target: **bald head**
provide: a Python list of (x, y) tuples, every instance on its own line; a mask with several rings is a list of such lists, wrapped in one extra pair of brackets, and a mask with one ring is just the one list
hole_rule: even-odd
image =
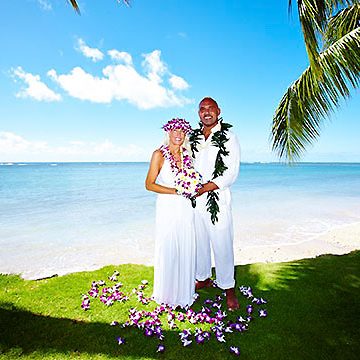
[(209, 97), (205, 97), (200, 101), (199, 106), (200, 108), (200, 105), (204, 102), (211, 102), (218, 108), (219, 108), (218, 103), (213, 98)]
[(199, 106), (198, 114), (201, 121), (204, 127), (208, 129), (209, 132), (212, 127), (213, 127), (217, 125), (218, 121), (218, 116), (220, 115), (221, 111), (216, 101), (210, 97), (206, 97), (200, 101)]

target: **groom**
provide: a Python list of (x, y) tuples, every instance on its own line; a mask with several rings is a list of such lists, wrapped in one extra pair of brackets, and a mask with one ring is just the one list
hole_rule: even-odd
[(228, 130), (232, 126), (224, 123), (219, 116), (221, 111), (216, 101), (209, 97), (205, 97), (199, 104), (198, 114), (201, 121), (200, 129), (195, 130), (191, 138), (191, 145), (195, 159), (195, 169), (202, 174), (204, 183), (198, 194), (195, 211), (196, 247), (196, 289), (211, 286), (211, 252), (210, 243), (213, 250), (216, 274), (216, 282), (218, 287), (225, 290), (228, 310), (232, 311), (239, 308), (239, 304), (235, 294), (233, 237), (233, 229), (230, 186), (235, 182), (239, 171), (240, 153), (239, 143), (235, 134)]

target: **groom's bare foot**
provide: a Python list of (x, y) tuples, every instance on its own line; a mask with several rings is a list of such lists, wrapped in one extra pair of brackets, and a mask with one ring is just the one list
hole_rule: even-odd
[(234, 311), (240, 308), (239, 303), (235, 293), (235, 288), (225, 289), (226, 295), (226, 299), (228, 310), (229, 311)]
[(212, 280), (209, 278), (203, 281), (196, 281), (195, 289), (198, 290), (206, 287), (207, 288), (212, 286)]

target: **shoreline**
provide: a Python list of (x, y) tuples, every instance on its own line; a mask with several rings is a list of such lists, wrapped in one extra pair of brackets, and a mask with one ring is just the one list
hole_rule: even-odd
[(263, 245), (253, 246), (246, 246), (243, 248), (234, 249), (235, 265), (243, 265), (257, 263), (265, 263), (286, 262), (309, 258), (314, 258), (318, 256), (327, 254), (338, 255), (343, 255), (360, 249), (360, 222), (351, 224), (343, 225), (334, 228), (311, 239), (292, 244)]
[[(320, 234), (312, 239), (291, 244), (261, 245), (247, 246), (241, 247), (240, 241), (235, 241), (234, 251), (235, 265), (244, 265), (258, 263), (273, 263), (293, 261), (309, 258), (314, 258), (318, 256), (327, 254), (338, 255), (343, 255), (351, 252), (355, 250), (360, 250), (360, 222), (335, 227), (324, 233)], [(148, 266), (153, 266), (153, 254), (150, 255), (134, 249), (126, 251), (122, 246), (109, 252), (99, 262), (98, 260), (83, 262), (79, 259), (74, 263), (70, 264), (65, 268), (60, 269), (55, 265), (53, 268), (49, 268), (36, 271), (11, 271), (0, 272), (3, 274), (16, 274), (27, 280), (37, 280), (57, 276), (61, 276), (72, 273), (88, 271), (93, 271), (109, 265), (136, 264)]]

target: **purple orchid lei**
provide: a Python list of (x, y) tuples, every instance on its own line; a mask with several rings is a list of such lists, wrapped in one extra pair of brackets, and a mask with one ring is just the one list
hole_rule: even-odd
[(170, 164), (172, 172), (175, 174), (175, 187), (178, 194), (185, 197), (185, 198), (190, 199), (194, 197), (202, 186), (202, 177), (194, 168), (192, 159), (189, 153), (184, 146), (180, 148), (181, 160), (181, 164), (180, 169), (177, 165), (176, 161), (174, 157), (170, 151), (169, 146), (163, 145), (159, 148), (164, 158), (168, 160)]
[(169, 132), (173, 130), (181, 130), (186, 134), (188, 134), (192, 132), (192, 129), (190, 123), (184, 119), (180, 118), (174, 118), (169, 121), (162, 127), (164, 131)]
[[(256, 315), (260, 318), (267, 318), (267, 310), (263, 308), (267, 301), (262, 298), (254, 297), (252, 287), (240, 286), (239, 290), (246, 300), (252, 302), (246, 306), (245, 316), (239, 316), (235, 319), (229, 319), (229, 315), (222, 309), (225, 293), (216, 296), (212, 299), (206, 299), (203, 303), (201, 310), (197, 312), (190, 308), (180, 311), (166, 304), (158, 305), (152, 310), (139, 310), (133, 307), (129, 309), (128, 320), (121, 324), (115, 320), (110, 323), (111, 326), (118, 326), (123, 329), (130, 327), (138, 329), (146, 338), (156, 338), (159, 342), (155, 352), (163, 353), (166, 349), (164, 343), (165, 338), (164, 331), (164, 326), (172, 330), (178, 330), (180, 342), (183, 347), (188, 347), (195, 343), (202, 346), (213, 338), (220, 343), (227, 344), (229, 334), (243, 333), (248, 330)], [(144, 280), (128, 294), (124, 294), (120, 289), (123, 285), (118, 280), (119, 272), (115, 271), (109, 278), (110, 285), (106, 285), (105, 280), (93, 281), (87, 294), (83, 294), (81, 308), (86, 311), (90, 310), (90, 301), (97, 300), (108, 306), (112, 306), (116, 303), (126, 303), (131, 297), (136, 296), (139, 303), (147, 307), (154, 303), (152, 297), (147, 297), (143, 294), (148, 285), (148, 281)], [(238, 346), (230, 345), (228, 349), (233, 356), (240, 356), (240, 350)], [(126, 346), (126, 338), (119, 335), (116, 339), (118, 345)], [(189, 329), (182, 329), (187, 324), (196, 325), (195, 330)], [(261, 307), (255, 311), (256, 306)]]

